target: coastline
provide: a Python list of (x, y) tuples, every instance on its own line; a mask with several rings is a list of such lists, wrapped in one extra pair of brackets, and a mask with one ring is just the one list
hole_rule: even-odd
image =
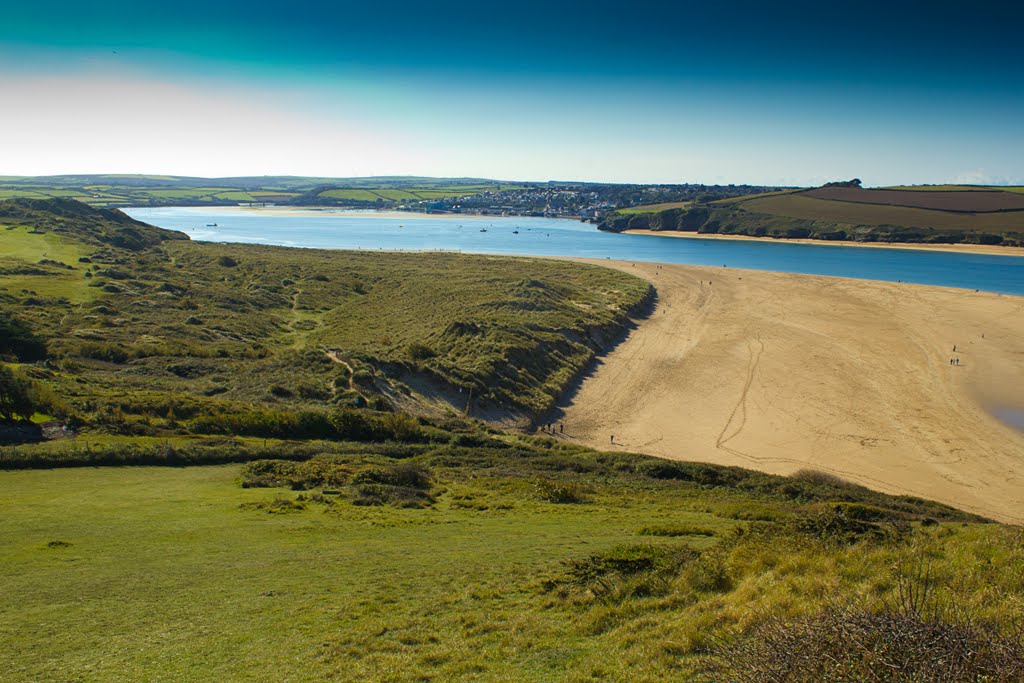
[(785, 238), (755, 237), (743, 235), (700, 234), (693, 232), (667, 231), (658, 231), (643, 229), (630, 229), (620, 233), (692, 239), (731, 240), (776, 243), (790, 243), (840, 247), (862, 247), (927, 251), (953, 252), (969, 254), (1015, 256), (1024, 258), (1024, 247), (1003, 247), (996, 245), (955, 244), (886, 243), (872, 242), (861, 242), (846, 240), (818, 240), (802, 238)]
[(739, 269), (579, 258), (573, 260), (622, 270), (647, 279), (658, 289), (659, 305), (619, 346), (601, 358), (574, 394), (564, 397), (552, 419), (564, 422), (566, 438), (601, 449), (609, 449), (609, 434), (615, 434), (612, 449), (640, 452), (671, 459), (740, 466), (777, 474), (791, 474), (803, 469), (823, 471), (883, 492), (929, 498), (1005, 522), (1024, 523), (1024, 496), (1018, 483), (1024, 478), (1024, 428), (1004, 419), (1024, 416), (1024, 398), (1017, 389), (1024, 381), (1024, 321), (1019, 315), (1021, 298), (945, 287)]

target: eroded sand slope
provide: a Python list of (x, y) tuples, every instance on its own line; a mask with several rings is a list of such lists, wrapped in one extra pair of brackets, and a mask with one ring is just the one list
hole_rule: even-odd
[(1024, 522), (1024, 434), (995, 419), (985, 407), (1024, 408), (1024, 298), (943, 288), (717, 268), (595, 261), (649, 278), (658, 288), (659, 302), (655, 313), (600, 363), (562, 409), (567, 436), (598, 448), (608, 448), (613, 433), (616, 447), (670, 458), (736, 465), (785, 475), (806, 467), (829, 472), (883, 491), (928, 497), (1005, 521)]

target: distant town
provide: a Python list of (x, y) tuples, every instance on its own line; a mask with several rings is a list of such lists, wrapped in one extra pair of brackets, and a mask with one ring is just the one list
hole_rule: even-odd
[(610, 211), (630, 207), (694, 201), (704, 202), (771, 191), (780, 188), (754, 185), (715, 185), (693, 184), (671, 185), (628, 185), (553, 182), (514, 189), (481, 192), (470, 195), (404, 203), (398, 209), (419, 212), (469, 213), (487, 215), (514, 215), (546, 217), (578, 218), (585, 221), (598, 222)]

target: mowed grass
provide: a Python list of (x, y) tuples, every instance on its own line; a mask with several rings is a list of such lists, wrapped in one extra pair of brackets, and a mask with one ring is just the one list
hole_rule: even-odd
[(961, 214), (923, 209), (824, 200), (797, 194), (790, 194), (751, 199), (742, 202), (741, 206), (744, 210), (766, 214), (811, 220), (825, 220), (854, 225), (892, 225), (912, 227), (970, 231), (1002, 232), (1024, 230), (1024, 211), (982, 214)]
[(0, 577), (6, 589), (0, 593), (0, 662), (6, 680), (325, 680), (414, 680), (417, 676), (548, 679), (578, 668), (613, 664), (599, 641), (579, 632), (563, 609), (547, 609), (537, 590), (539, 573), (555, 569), (561, 560), (637, 540), (636, 530), (654, 520), (668, 518), (725, 530), (736, 525), (703, 513), (673, 512), (681, 497), (570, 506), (510, 498), (511, 509), (480, 510), (481, 504), (504, 498), (485, 490), (497, 481), (484, 476), (478, 484), (449, 484), (451, 495), (429, 511), (334, 506), (281, 515), (242, 509), (241, 504), (274, 498), (271, 491), (238, 487), (238, 466), (176, 469), (136, 468), (0, 473)]
[[(0, 593), (0, 660), (5, 680), (513, 681), (714, 680), (706, 654), (717, 642), (746, 634), (770, 616), (789, 617), (812, 613), (835, 598), (866, 603), (894, 598), (899, 590), (896, 566), (926, 556), (943, 598), (975, 617), (1010, 623), (1024, 615), (1021, 531), (996, 525), (947, 523), (909, 529), (887, 540), (831, 541), (783, 522), (802, 507), (790, 500), (635, 476), (564, 472), (559, 480), (587, 492), (580, 502), (565, 505), (542, 499), (514, 456), (499, 467), (432, 468), (435, 503), (429, 508), (360, 507), (339, 496), (328, 506), (289, 490), (241, 488), (239, 465), (184, 468), (146, 467), (0, 472), (0, 577), (6, 589)], [(676, 571), (619, 575), (616, 570), (581, 581), (580, 569), (629, 565), (630, 559), (699, 551)], [(588, 564), (588, 558), (611, 558), (612, 565)], [(259, 507), (278, 499), (278, 515)]]
[[(81, 303), (91, 299), (96, 292), (87, 287), (87, 281), (83, 279), (78, 259), (89, 250), (77, 242), (65, 239), (53, 233), (33, 234), (25, 226), (6, 226), (0, 223), (0, 291), (6, 288), (15, 293), (27, 290), (43, 296), (65, 298), (74, 303)], [(45, 259), (73, 266), (76, 270), (66, 270), (47, 267), (40, 269), (47, 271), (48, 275), (5, 274), (4, 270), (38, 263)]]

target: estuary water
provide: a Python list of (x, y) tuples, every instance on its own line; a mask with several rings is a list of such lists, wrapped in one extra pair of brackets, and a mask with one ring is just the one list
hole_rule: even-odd
[(598, 232), (594, 225), (566, 219), (337, 211), (244, 210), (212, 207), (125, 208), (133, 218), (156, 226), (183, 231), (196, 241), (239, 242), (299, 247), (376, 250), (441, 250), (477, 253), (583, 257), (729, 267), (957, 287), (1024, 296), (1024, 257), (916, 250), (808, 244), (772, 240), (758, 241), (720, 240)]

